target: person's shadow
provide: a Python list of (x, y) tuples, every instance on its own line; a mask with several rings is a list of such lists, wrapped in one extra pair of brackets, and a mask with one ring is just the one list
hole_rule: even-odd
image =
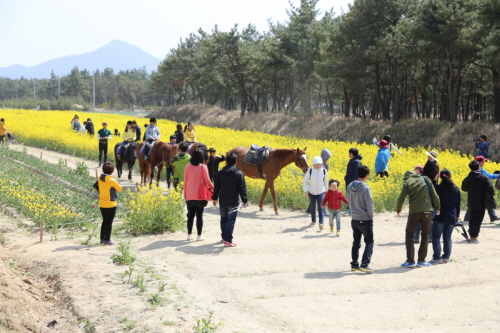
[(388, 268), (376, 269), (375, 268), (374, 273), (368, 274), (370, 273), (365, 273), (358, 271), (353, 272), (349, 271), (327, 272), (321, 272), (305, 273), (303, 278), (310, 279), (337, 279), (349, 276), (374, 275), (372, 274), (395, 274), (406, 273), (415, 269), (420, 269), (418, 268), (391, 267)]
[[(224, 250), (224, 245), (219, 242), (213, 243), (207, 243), (204, 241), (199, 242), (195, 241), (169, 240), (163, 241), (157, 241), (139, 249), (139, 251), (151, 251), (158, 250), (166, 248), (175, 248), (175, 251), (183, 252), (187, 254), (204, 255), (217, 255)], [(202, 245), (199, 244), (202, 243)]]

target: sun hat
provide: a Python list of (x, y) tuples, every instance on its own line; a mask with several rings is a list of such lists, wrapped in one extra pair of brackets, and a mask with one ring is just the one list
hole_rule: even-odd
[(317, 156), (313, 158), (312, 162), (313, 166), (315, 164), (323, 164), (323, 161), (321, 157), (319, 156)]
[(485, 162), (489, 159), (482, 157), (484, 156), (476, 156), (474, 159), (480, 163)]
[(379, 147), (382, 148), (386, 148), (388, 146), (388, 142), (386, 140), (383, 140), (379, 141)]
[(425, 152), (427, 155), (436, 161), (438, 161), (437, 157), (438, 155), (439, 154), (435, 151), (433, 150), (430, 152)]

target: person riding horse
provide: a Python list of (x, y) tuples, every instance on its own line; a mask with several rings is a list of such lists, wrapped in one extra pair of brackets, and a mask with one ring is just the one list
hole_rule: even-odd
[(150, 120), (150, 124), (147, 128), (145, 133), (146, 143), (143, 148), (144, 149), (143, 154), (145, 160), (149, 159), (148, 158), (149, 153), (154, 143), (160, 140), (160, 131), (158, 127), (156, 125), (156, 118), (151, 118)]
[(134, 142), (136, 138), (136, 135), (135, 130), (132, 125), (132, 121), (128, 121), (122, 136), (124, 141), (122, 143), (118, 149), (117, 153), (117, 157), (120, 158), (124, 151), (125, 147), (126, 144), (129, 143)]

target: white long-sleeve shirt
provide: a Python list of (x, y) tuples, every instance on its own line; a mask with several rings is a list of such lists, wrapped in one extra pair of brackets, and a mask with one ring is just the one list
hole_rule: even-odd
[(146, 130), (146, 140), (149, 140), (160, 139), (160, 132), (158, 127), (156, 126), (148, 125), (147, 129)]
[(307, 171), (304, 177), (303, 182), (304, 193), (308, 192), (314, 195), (319, 195), (325, 192), (328, 188), (328, 173), (322, 166), (319, 170), (313, 167)]

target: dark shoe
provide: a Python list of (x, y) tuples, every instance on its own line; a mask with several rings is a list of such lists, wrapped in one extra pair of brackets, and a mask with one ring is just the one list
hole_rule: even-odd
[(361, 267), (360, 266), (359, 271), (370, 274), (374, 272), (374, 270), (372, 268), (368, 267)]
[(99, 161), (98, 168), (102, 166), (102, 163), (100, 162)]
[(103, 241), (103, 245), (113, 245), (116, 243), (110, 240), (108, 241)]

